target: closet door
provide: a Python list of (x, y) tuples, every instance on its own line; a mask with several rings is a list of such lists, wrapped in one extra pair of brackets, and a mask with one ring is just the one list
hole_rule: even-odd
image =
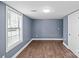
[(78, 53), (79, 45), (79, 11), (76, 12), (68, 16), (68, 45), (71, 50), (76, 53)]
[(78, 53), (79, 55), (79, 11), (75, 12), (75, 16), (74, 14), (75, 20), (75, 27), (74, 25), (75, 32), (74, 30), (75, 34), (74, 33), (75, 37), (75, 53)]
[(68, 45), (71, 50), (73, 49), (71, 48), (74, 48), (75, 43), (74, 45), (75, 41), (74, 43), (75, 39), (74, 35), (75, 27), (74, 29), (75, 23), (74, 24), (75, 19), (74, 18), (74, 14), (72, 14), (68, 16)]

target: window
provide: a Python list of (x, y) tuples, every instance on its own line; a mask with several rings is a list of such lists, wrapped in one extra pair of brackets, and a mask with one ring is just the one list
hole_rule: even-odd
[(23, 38), (22, 33), (22, 14), (21, 14), (15, 10), (7, 6), (6, 9), (6, 52), (7, 52), (15, 47), (23, 41), (22, 36)]

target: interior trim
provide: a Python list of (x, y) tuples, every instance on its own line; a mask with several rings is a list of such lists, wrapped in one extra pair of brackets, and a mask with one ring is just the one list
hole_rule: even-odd
[(67, 48), (69, 49), (69, 48), (63, 41), (63, 45)]
[[(13, 57), (12, 55), (12, 58), (16, 58), (24, 49), (25, 48), (34, 40), (63, 40), (63, 38), (32, 38), (27, 44), (26, 42), (26, 46), (25, 44)], [(63, 41), (63, 45), (67, 48), (71, 50), (77, 57), (79, 57), (78, 54), (74, 53)]]
[(71, 51), (79, 58), (79, 55), (75, 52), (73, 51), (75, 50), (70, 49), (63, 41), (63, 45)]
[(27, 44), (23, 46), (16, 54), (12, 56), (12, 58), (16, 58), (24, 49), (25, 48), (33, 41), (31, 40), (27, 43), (25, 43)]
[[(13, 49), (14, 48), (18, 45), (23, 42), (23, 33), (22, 35), (23, 31), (23, 14), (22, 14), (14, 9), (13, 9), (8, 6), (6, 6), (6, 53)], [(20, 32), (21, 36), (20, 37), (21, 39), (15, 43), (15, 41), (13, 45), (12, 43), (12, 45), (8, 47), (8, 16), (7, 15), (9, 10), (10, 12), (10, 10), (18, 15), (22, 16), (21, 17), (21, 25), (22, 23), (20, 31), (21, 30), (21, 32)]]
[(34, 40), (64, 40), (61, 38), (33, 38), (27, 43), (25, 43), (27, 44), (23, 46), (16, 54), (12, 56), (12, 58), (16, 58), (24, 49), (25, 48)]
[(32, 40), (63, 40), (63, 38), (32, 38)]

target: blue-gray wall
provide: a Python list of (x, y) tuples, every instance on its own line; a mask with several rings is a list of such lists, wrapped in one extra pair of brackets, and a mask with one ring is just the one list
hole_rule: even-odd
[(64, 20), (60, 19), (55, 20), (57, 19), (53, 20), (33, 20), (32, 27), (32, 37), (35, 38), (62, 38), (63, 36), (63, 21)]
[(66, 45), (68, 45), (68, 16), (65, 16), (63, 19), (63, 39), (65, 40), (63, 40)]
[(5, 54), (5, 52), (6, 46), (4, 45), (6, 45), (5, 41), (6, 43), (6, 5), (1, 2), (0, 3), (0, 57)]
[(15, 53), (16, 55), (16, 52), (20, 50), (27, 42), (28, 44), (29, 39), (30, 41), (32, 36), (31, 35), (31, 21), (32, 23), (31, 19), (24, 15), (23, 16), (23, 42), (17, 46), (7, 53), (6, 52), (6, 5), (4, 3), (0, 2), (0, 56), (1, 58), (4, 54), (6, 57), (12, 57)]

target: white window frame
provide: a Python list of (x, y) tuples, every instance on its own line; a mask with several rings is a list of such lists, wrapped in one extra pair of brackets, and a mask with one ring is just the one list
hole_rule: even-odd
[[(15, 10), (7, 6), (6, 7), (6, 52), (8, 52), (17, 46), (21, 43), (23, 42), (23, 14), (22, 14)], [(21, 24), (21, 27), (20, 32), (21, 30), (20, 35), (20, 40), (15, 43), (9, 47), (8, 46), (8, 11), (11, 10), (19, 15), (21, 15), (21, 20), (22, 18), (21, 22), (20, 26)]]

